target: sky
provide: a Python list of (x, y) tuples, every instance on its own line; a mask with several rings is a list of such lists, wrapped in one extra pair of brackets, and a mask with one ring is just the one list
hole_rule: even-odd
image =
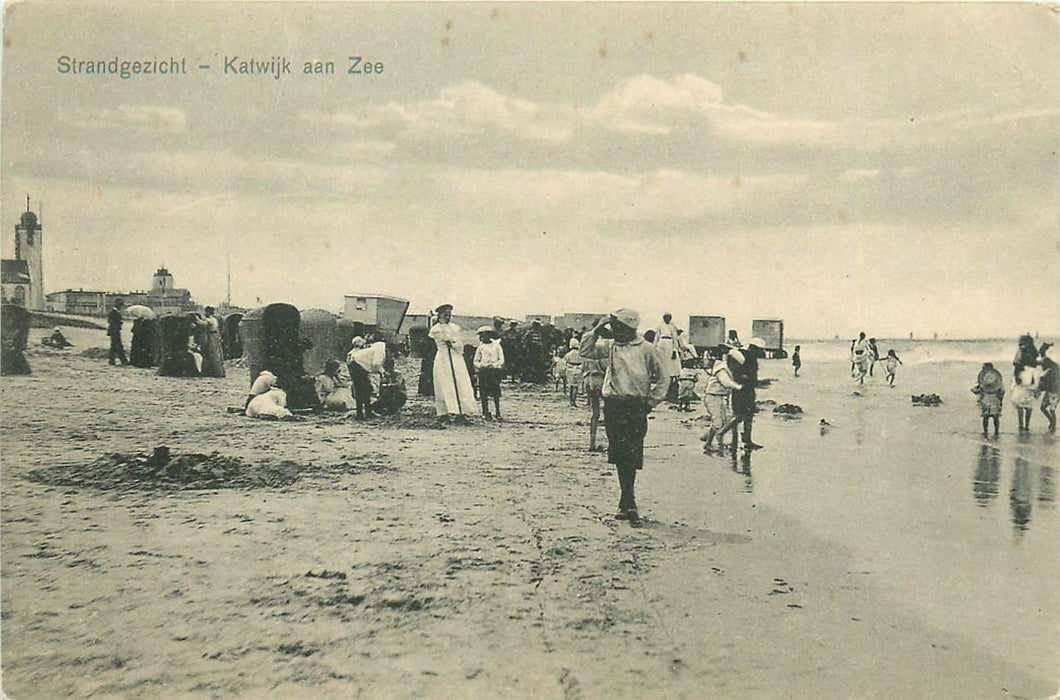
[[(43, 209), (45, 288), (144, 289), (162, 263), (203, 304), (224, 300), (229, 263), (234, 305), (276, 302), (340, 311), (345, 294), (372, 292), (406, 297), (416, 310), (453, 302), (458, 313), (514, 316), (636, 308), (650, 326), (667, 310), (684, 326), (689, 314), (720, 314), (746, 336), (752, 318), (783, 318), (787, 337), (920, 336), (985, 337), (1060, 330), (1057, 148), (1060, 102), (1057, 13), (1047, 6), (1024, 4), (913, 4), (419, 3), (415, 4), (27, 2), (4, 6), (0, 161), (0, 250), (13, 256), (13, 230), (29, 196)], [(59, 57), (84, 60), (185, 58), (188, 75), (76, 75), (59, 73)], [(225, 62), (289, 59), (291, 76), (224, 74)], [(348, 75), (349, 55), (384, 67), (381, 73)], [(303, 75), (304, 62), (331, 60), (334, 75)]]

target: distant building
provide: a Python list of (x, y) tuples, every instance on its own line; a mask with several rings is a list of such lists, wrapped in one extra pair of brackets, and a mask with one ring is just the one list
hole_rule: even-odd
[(82, 315), (105, 316), (117, 298), (123, 299), (126, 306), (139, 305), (148, 306), (158, 314), (201, 310), (187, 289), (173, 287), (173, 275), (163, 266), (156, 271), (152, 279), (152, 285), (150, 291), (114, 292), (78, 289), (69, 289), (47, 294), (46, 308), (50, 311)]
[(47, 311), (84, 315), (101, 316), (105, 315), (109, 308), (106, 303), (107, 293), (102, 291), (68, 290), (50, 293), (46, 297), (46, 307)]
[(143, 301), (131, 301), (127, 299), (126, 303), (139, 303), (150, 307), (157, 313), (163, 313), (167, 311), (191, 311), (200, 309), (193, 300), (188, 289), (175, 287), (173, 275), (163, 265), (154, 272), (151, 288)]
[(28, 264), (25, 260), (3, 259), (2, 263), (2, 297), (4, 303), (12, 303), (22, 307), (26, 307), (31, 283), (31, 278)]
[(19, 223), (15, 227), (15, 259), (2, 261), (2, 279), (0, 283), (2, 287), (2, 295), (4, 303), (13, 303), (34, 310), (45, 310), (45, 299), (43, 291), (43, 248), (42, 227), (36, 214), (29, 209), (29, 199), (27, 195), (27, 210), (21, 215)]

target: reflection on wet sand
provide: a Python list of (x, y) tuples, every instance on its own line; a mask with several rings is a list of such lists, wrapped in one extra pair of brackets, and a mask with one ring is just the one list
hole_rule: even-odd
[(997, 448), (989, 445), (980, 445), (973, 481), (973, 494), (978, 505), (984, 507), (990, 504), (998, 495), (999, 486), (1001, 454)]
[(1032, 505), (1031, 466), (1023, 457), (1015, 457), (1012, 481), (1010, 492), (1010, 509), (1014, 530), (1017, 535), (1021, 535), (1028, 530), (1032, 512)]
[[(1056, 499), (1055, 468), (1046, 465), (1033, 463), (1021, 456), (1013, 458), (1013, 470), (1009, 496), (1010, 516), (1015, 534), (1021, 535), (1029, 530), (1035, 499), (1044, 510), (1052, 510)], [(977, 506), (986, 508), (998, 498), (1001, 475), (1001, 450), (995, 446), (982, 444), (976, 455), (972, 480), (972, 493)], [(1037, 496), (1035, 497), (1035, 484), (1037, 484)]]
[(1043, 465), (1040, 466), (1039, 483), (1039, 491), (1038, 500), (1044, 509), (1052, 509), (1055, 501), (1055, 471), (1053, 467)]
[(751, 451), (747, 450), (738, 453), (735, 449), (730, 452), (731, 462), (731, 468), (734, 473), (744, 476), (743, 492), (748, 493), (753, 493), (753, 483), (751, 469)]

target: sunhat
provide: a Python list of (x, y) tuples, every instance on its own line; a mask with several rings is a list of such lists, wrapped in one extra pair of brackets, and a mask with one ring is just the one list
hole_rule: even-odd
[(981, 389), (990, 390), (994, 390), (1002, 386), (1003, 380), (1002, 376), (999, 371), (992, 367), (984, 367), (980, 372), (978, 376), (978, 384)]

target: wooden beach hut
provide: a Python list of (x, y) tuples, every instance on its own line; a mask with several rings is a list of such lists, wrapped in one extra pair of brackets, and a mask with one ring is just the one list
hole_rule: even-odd
[(691, 315), (689, 319), (688, 332), (688, 341), (701, 355), (709, 348), (715, 347), (726, 341), (726, 320), (724, 316), (714, 315)]
[(363, 323), (366, 329), (378, 332), (387, 343), (398, 342), (398, 334), (409, 306), (409, 300), (397, 297), (374, 294), (348, 294), (344, 298), (343, 318)]
[(787, 354), (783, 347), (783, 333), (784, 327), (783, 320), (777, 319), (753, 319), (752, 324), (752, 336), (760, 338), (765, 344), (764, 349), (768, 358), (785, 358)]

